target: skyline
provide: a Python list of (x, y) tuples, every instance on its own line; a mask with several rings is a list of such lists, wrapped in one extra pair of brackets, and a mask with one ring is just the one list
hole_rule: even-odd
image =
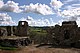
[(27, 21), (28, 22), (30, 26), (55, 26), (53, 25), (57, 24), (61, 25), (62, 21), (76, 21), (79, 27), (80, 25), (80, 0), (75, 0), (77, 1), (71, 0), (35, 0), (37, 1), (33, 0), (0, 0), (0, 25), (17, 25), (18, 21)]

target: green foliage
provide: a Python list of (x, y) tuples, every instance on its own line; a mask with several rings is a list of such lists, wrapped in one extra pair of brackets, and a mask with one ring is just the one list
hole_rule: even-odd
[(30, 35), (31, 40), (33, 40), (35, 44), (38, 43), (36, 44), (44, 43), (48, 43), (49, 39), (49, 36), (46, 30), (47, 29), (39, 28), (30, 28), (29, 34), (30, 32), (29, 37)]
[(36, 36), (46, 36), (47, 34), (46, 30), (44, 30), (41, 28), (30, 28), (29, 33), (30, 37), (33, 38)]
[(38, 28), (32, 27), (30, 28), (30, 32), (31, 32), (39, 34), (44, 34), (45, 33), (46, 34), (47, 33), (45, 29), (41, 28), (36, 27)]
[(4, 47), (0, 46), (0, 49), (5, 50), (17, 50), (19, 48), (11, 47)]

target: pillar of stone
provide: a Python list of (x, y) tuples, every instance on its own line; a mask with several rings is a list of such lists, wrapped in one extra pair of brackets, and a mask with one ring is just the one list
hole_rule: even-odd
[(20, 36), (27, 36), (28, 26), (28, 22), (24, 21), (19, 21), (17, 29), (17, 35)]
[(14, 35), (13, 34), (13, 26), (6, 26), (7, 31), (7, 35), (10, 36)]
[(11, 26), (11, 36), (13, 36), (13, 26)]

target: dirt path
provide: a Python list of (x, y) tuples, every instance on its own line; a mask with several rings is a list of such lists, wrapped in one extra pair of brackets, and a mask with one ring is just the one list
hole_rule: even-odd
[(33, 46), (27, 46), (27, 47), (20, 49), (22, 50), (14, 51), (10, 51), (6, 50), (8, 51), (4, 50), (2, 51), (1, 49), (0, 53), (80, 53), (80, 49), (73, 48), (69, 49), (71, 48), (64, 49), (60, 48), (54, 48), (42, 47), (37, 48)]

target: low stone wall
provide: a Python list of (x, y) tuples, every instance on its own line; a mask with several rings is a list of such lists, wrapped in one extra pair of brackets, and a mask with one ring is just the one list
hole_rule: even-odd
[(31, 42), (28, 38), (23, 38), (21, 39), (14, 39), (16, 40), (12, 39), (0, 39), (0, 46), (7, 47), (20, 47), (29, 45)]

